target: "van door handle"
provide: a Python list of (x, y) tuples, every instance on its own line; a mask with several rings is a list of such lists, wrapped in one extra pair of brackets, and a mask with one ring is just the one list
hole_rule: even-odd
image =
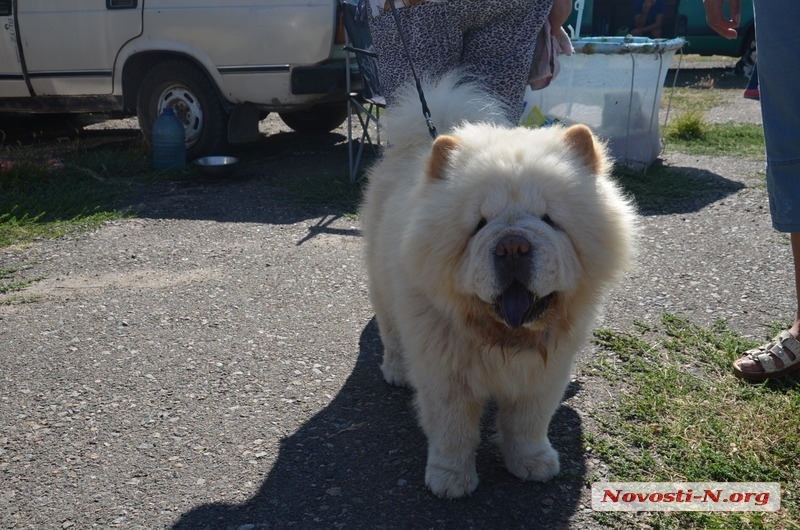
[(138, 0), (106, 0), (107, 9), (132, 9), (137, 7)]

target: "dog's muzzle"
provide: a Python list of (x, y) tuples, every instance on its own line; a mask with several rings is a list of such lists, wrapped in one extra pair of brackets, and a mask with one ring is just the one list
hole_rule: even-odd
[(533, 263), (533, 251), (530, 242), (522, 236), (513, 235), (505, 237), (499, 241), (494, 250), (494, 262), (495, 272), (498, 282), (502, 286), (506, 286), (495, 302), (495, 312), (509, 327), (516, 329), (538, 318), (547, 308), (553, 297), (553, 292), (541, 298), (527, 288), (530, 280)]

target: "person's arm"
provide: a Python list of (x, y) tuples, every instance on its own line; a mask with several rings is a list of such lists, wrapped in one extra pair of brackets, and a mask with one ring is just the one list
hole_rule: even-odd
[[(728, 39), (734, 39), (738, 36), (736, 29), (739, 25), (741, 20), (741, 9), (740, 0), (703, 0), (704, 10), (705, 8), (707, 22), (711, 28), (720, 35)], [(730, 5), (730, 19), (724, 18), (723, 4), (728, 1)]]
[(561, 26), (566, 22), (572, 11), (572, 0), (553, 0), (551, 11), (549, 15), (549, 21), (551, 25), (551, 28), (556, 28)]

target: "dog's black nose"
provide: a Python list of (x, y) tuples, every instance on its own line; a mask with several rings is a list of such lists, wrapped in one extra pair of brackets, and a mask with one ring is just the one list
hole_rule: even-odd
[(524, 238), (520, 236), (510, 236), (502, 239), (497, 245), (494, 254), (499, 258), (509, 258), (522, 257), (526, 256), (530, 253), (531, 247), (530, 243)]
[(523, 237), (516, 235), (512, 235), (500, 239), (494, 248), (494, 269), (499, 285), (504, 288), (516, 280), (526, 286), (530, 278), (534, 252), (531, 243)]

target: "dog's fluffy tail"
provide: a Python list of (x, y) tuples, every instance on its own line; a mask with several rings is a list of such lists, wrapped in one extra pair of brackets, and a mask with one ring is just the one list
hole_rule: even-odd
[[(464, 122), (477, 123), (489, 123), (501, 125), (512, 126), (507, 115), (507, 107), (497, 99), (492, 97), (480, 82), (471, 78), (461, 71), (453, 71), (437, 80), (423, 79), (421, 83), (434, 125), (439, 134), (445, 134)], [(408, 147), (431, 142), (416, 85), (412, 82), (399, 89), (392, 104), (386, 112), (386, 135), (389, 143), (394, 146)]]

